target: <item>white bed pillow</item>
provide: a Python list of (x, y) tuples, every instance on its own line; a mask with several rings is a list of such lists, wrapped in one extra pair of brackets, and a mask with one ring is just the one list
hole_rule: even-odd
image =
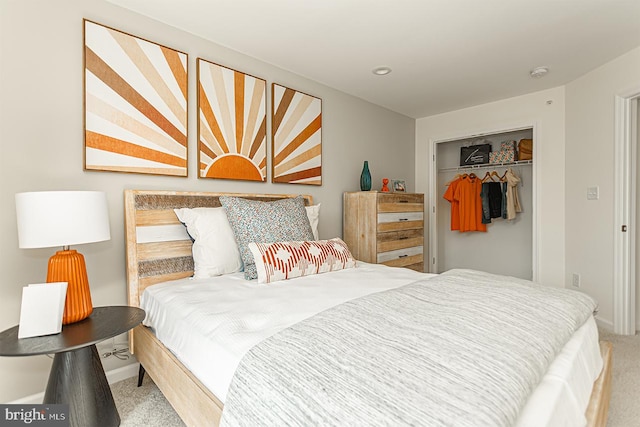
[(236, 272), (242, 270), (242, 262), (237, 244), (232, 230), (223, 207), (216, 208), (189, 208), (173, 209), (178, 218), (187, 228), (188, 233), (194, 240), (192, 251), (194, 263), (194, 278), (206, 278)]
[(318, 229), (319, 219), (320, 204), (316, 204), (318, 205), (305, 206), (306, 211), (309, 219), (313, 234), (315, 240), (319, 239)]
[(300, 241), (265, 243), (250, 242), (247, 247), (252, 252), (257, 272), (258, 283), (269, 283), (304, 276), (329, 272), (355, 267), (356, 263), (345, 242), (338, 238), (328, 240)]

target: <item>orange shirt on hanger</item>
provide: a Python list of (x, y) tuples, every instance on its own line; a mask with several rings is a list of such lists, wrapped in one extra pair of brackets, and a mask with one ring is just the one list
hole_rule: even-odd
[(450, 225), (451, 231), (460, 230), (460, 219), (459, 202), (454, 198), (457, 187), (459, 183), (462, 178), (456, 178), (449, 183), (448, 187), (443, 196), (444, 199), (450, 202), (451, 206), (451, 216)]
[(464, 177), (459, 181), (454, 194), (454, 200), (458, 201), (459, 205), (460, 227), (460, 232), (473, 231), (487, 232), (486, 224), (482, 224), (482, 204), (481, 195), (482, 180), (474, 175)]

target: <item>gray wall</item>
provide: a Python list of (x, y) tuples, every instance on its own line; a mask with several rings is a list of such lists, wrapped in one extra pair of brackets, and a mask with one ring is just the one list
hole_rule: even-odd
[[(321, 205), (320, 238), (340, 237), (342, 230), (342, 192), (357, 190), (363, 161), (369, 160), (375, 190), (383, 177), (406, 179), (409, 192), (415, 189), (414, 141), (415, 121), (307, 79), (99, 0), (1, 0), (0, 5), (0, 224), (1, 234), (0, 331), (18, 323), (22, 286), (45, 281), (47, 261), (54, 249), (18, 249), (14, 197), (16, 192), (50, 190), (100, 190), (108, 193), (112, 236), (110, 241), (77, 247), (86, 257), (94, 306), (126, 304), (126, 276), (123, 222), (123, 189), (148, 189), (311, 194)], [(88, 19), (187, 53), (189, 58), (189, 178), (83, 171), (83, 153), (82, 18)], [(266, 79), (268, 84), (276, 82), (321, 98), (323, 103), (323, 183), (322, 187), (198, 179), (196, 175), (196, 118), (195, 63), (197, 56)], [(44, 356), (0, 359), (0, 402), (9, 402), (44, 390), (51, 360)]]

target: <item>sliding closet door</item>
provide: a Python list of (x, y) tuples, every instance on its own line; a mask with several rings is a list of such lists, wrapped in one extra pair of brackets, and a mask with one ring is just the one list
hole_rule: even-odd
[[(436, 217), (437, 247), (435, 251), (438, 273), (455, 268), (464, 268), (480, 270), (528, 279), (532, 279), (533, 241), (533, 163), (501, 165), (484, 165), (472, 168), (459, 168), (460, 147), (477, 143), (490, 143), (494, 152), (500, 150), (502, 141), (532, 139), (532, 128), (520, 131), (490, 135), (440, 143), (436, 144), (437, 190)], [(487, 232), (460, 232), (451, 230), (451, 204), (443, 196), (450, 182), (457, 174), (474, 173), (482, 180), (486, 173), (496, 171), (501, 177), (508, 168), (512, 169), (521, 181), (517, 187), (518, 195), (523, 210), (512, 220), (497, 218), (487, 225)]]

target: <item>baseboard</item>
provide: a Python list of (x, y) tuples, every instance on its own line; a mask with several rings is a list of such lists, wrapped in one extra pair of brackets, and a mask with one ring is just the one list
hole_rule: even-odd
[[(111, 384), (133, 377), (137, 376), (139, 368), (139, 363), (135, 363), (111, 370), (105, 373), (108, 383)], [(7, 403), (12, 404), (41, 404), (44, 398), (44, 391)]]
[(106, 376), (109, 384), (112, 384), (138, 375), (139, 368), (140, 364), (138, 362), (106, 372)]
[(595, 319), (598, 326), (599, 327), (609, 332), (613, 332), (614, 331), (614, 327), (613, 322), (609, 320), (603, 319), (595, 315)]

